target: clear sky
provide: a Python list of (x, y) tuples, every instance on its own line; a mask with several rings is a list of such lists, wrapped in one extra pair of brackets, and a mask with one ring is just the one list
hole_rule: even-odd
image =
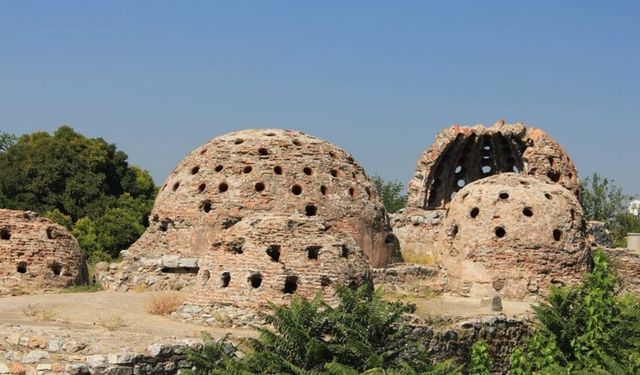
[(452, 124), (491, 124), (502, 117), (508, 122), (522, 121), (547, 131), (565, 147), (583, 178), (595, 171), (613, 179), (628, 193), (640, 193), (640, 2), (636, 1), (303, 1), (35, 1), (3, 1), (0, 10), (0, 130), (20, 134), (37, 130), (52, 130), (65, 123), (87, 136), (104, 138), (129, 154), (131, 162), (150, 170), (158, 185), (191, 149), (222, 133), (242, 128), (273, 127), (297, 129), (331, 141), (351, 152), (370, 173), (407, 183), (419, 154), (428, 147), (439, 130)]

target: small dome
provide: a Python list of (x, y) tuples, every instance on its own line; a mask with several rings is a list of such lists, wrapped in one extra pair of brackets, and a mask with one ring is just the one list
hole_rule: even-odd
[(324, 300), (330, 302), (335, 296), (335, 286), (340, 285), (359, 285), (370, 281), (368, 260), (354, 240), (340, 231), (325, 220), (300, 214), (288, 215), (276, 215), (261, 213), (247, 218), (218, 236), (212, 243), (201, 261), (195, 289), (191, 299), (192, 303), (229, 305), (242, 308), (255, 308), (266, 305), (268, 301), (276, 303), (287, 303), (295, 293), (311, 299), (320, 291)]
[(534, 294), (552, 284), (562, 284), (579, 279), (581, 272), (586, 271), (587, 251), (582, 229), (583, 223), (581, 206), (575, 196), (568, 190), (557, 184), (543, 181), (536, 178), (512, 173), (504, 173), (475, 181), (458, 191), (450, 202), (448, 214), (443, 224), (442, 237), (439, 241), (437, 252), (440, 262), (446, 270), (453, 289), (466, 294), (489, 295), (493, 289), (500, 290), (502, 295), (511, 298), (522, 298)]
[(74, 284), (86, 283), (88, 277), (85, 257), (76, 240), (67, 229), (43, 217), (39, 217), (36, 213), (23, 211), (0, 209), (0, 295), (12, 294), (39, 293), (61, 289)]

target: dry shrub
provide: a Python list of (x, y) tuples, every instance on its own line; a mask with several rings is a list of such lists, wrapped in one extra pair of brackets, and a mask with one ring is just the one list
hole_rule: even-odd
[(123, 318), (119, 315), (110, 315), (112, 316), (108, 316), (101, 319), (97, 322), (100, 326), (110, 331), (116, 331), (123, 327), (127, 325), (127, 324)]
[(148, 313), (155, 315), (168, 315), (175, 311), (185, 300), (185, 294), (173, 291), (169, 291), (167, 292), (160, 292), (152, 294), (147, 301), (145, 305), (145, 308)]

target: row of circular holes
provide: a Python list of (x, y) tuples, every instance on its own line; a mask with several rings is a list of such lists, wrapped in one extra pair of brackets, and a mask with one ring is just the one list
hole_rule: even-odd
[[(9, 229), (5, 227), (0, 229), (0, 240), (10, 240), (11, 236), (11, 233)], [(53, 228), (50, 227), (46, 229), (46, 234), (48, 239), (53, 239)]]
[[(503, 227), (499, 226), (494, 229), (494, 231), (497, 237), (502, 238), (506, 235), (506, 231)], [(559, 241), (561, 239), (562, 231), (559, 229), (555, 229), (553, 232), (553, 236), (555, 241)], [(533, 217), (533, 210), (529, 207), (525, 207), (523, 210), (523, 215), (529, 217)], [(475, 219), (479, 214), (479, 207), (474, 207), (470, 212), (470, 216)], [(509, 194), (506, 192), (499, 192), (499, 199), (505, 200), (509, 198)], [(552, 195), (548, 193), (545, 193), (545, 197), (550, 200), (552, 199)]]
[[(305, 174), (310, 176), (313, 175), (313, 170), (309, 167), (303, 167), (303, 171)], [(274, 173), (277, 175), (282, 175), (282, 167), (278, 166), (274, 166)], [(201, 167), (198, 166), (194, 166), (191, 170), (191, 174), (194, 175), (198, 173)], [(339, 172), (335, 169), (330, 169), (330, 173), (332, 177), (337, 178)], [(250, 173), (254, 169), (250, 166), (245, 166), (243, 169), (243, 173)], [(219, 164), (213, 169), (217, 172), (221, 172), (224, 168), (224, 165)]]
[[(286, 276), (284, 286), (282, 292), (286, 294), (293, 294), (297, 290), (299, 282), (299, 278), (296, 276)], [(261, 273), (252, 273), (247, 279), (250, 286), (255, 289), (259, 288), (262, 284), (263, 278)], [(221, 288), (226, 288), (229, 286), (231, 279), (231, 273), (227, 271), (222, 273), (220, 278), (221, 284)], [(323, 276), (320, 280), (321, 286), (328, 286), (331, 284), (331, 280), (327, 276)], [(205, 273), (204, 280), (205, 285), (210, 277), (208, 273)]]

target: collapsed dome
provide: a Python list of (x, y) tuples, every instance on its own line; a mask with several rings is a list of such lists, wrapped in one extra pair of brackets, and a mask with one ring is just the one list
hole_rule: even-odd
[(353, 238), (367, 255), (372, 265), (378, 267), (386, 265), (397, 246), (375, 187), (359, 164), (345, 151), (325, 141), (291, 130), (264, 129), (239, 131), (220, 136), (197, 148), (178, 164), (160, 189), (151, 214), (150, 227), (130, 251), (146, 256), (176, 253), (186, 256), (198, 257), (208, 249), (214, 238), (249, 215), (261, 212), (296, 214), (324, 219)]
[(536, 128), (527, 128), (524, 124), (507, 125), (502, 120), (490, 128), (479, 126), (471, 127), (453, 126), (442, 131), (438, 134), (434, 143), (418, 159), (414, 175), (408, 186), (408, 207), (431, 209), (444, 208), (451, 200), (454, 194), (473, 181), (502, 173), (517, 173), (533, 176), (559, 185), (571, 191), (575, 196), (579, 195), (580, 187), (575, 166), (560, 145), (546, 133)]
[(330, 302), (335, 298), (335, 286), (340, 285), (356, 286), (371, 281), (367, 257), (357, 245), (353, 239), (322, 219), (299, 214), (289, 215), (274, 215), (265, 213), (250, 216), (217, 237), (207, 250), (201, 262), (195, 288), (190, 302), (203, 305), (214, 304), (229, 305), (242, 308), (255, 308), (266, 305), (270, 301), (276, 303), (287, 303), (295, 293), (311, 299), (319, 292), (325, 301)]
[(437, 246), (439, 262), (446, 271), (450, 289), (464, 294), (488, 296), (494, 289), (509, 298), (522, 298), (535, 295), (552, 284), (564, 285), (577, 281), (587, 268), (588, 251), (583, 234), (583, 222), (581, 206), (574, 195), (560, 185), (513, 173), (505, 173), (478, 180), (462, 188), (450, 202), (448, 214), (443, 224), (443, 234)]
[(36, 293), (61, 289), (74, 284), (87, 283), (88, 275), (85, 257), (76, 240), (67, 229), (43, 217), (39, 217), (36, 213), (23, 211), (0, 209), (0, 295), (13, 294)]

